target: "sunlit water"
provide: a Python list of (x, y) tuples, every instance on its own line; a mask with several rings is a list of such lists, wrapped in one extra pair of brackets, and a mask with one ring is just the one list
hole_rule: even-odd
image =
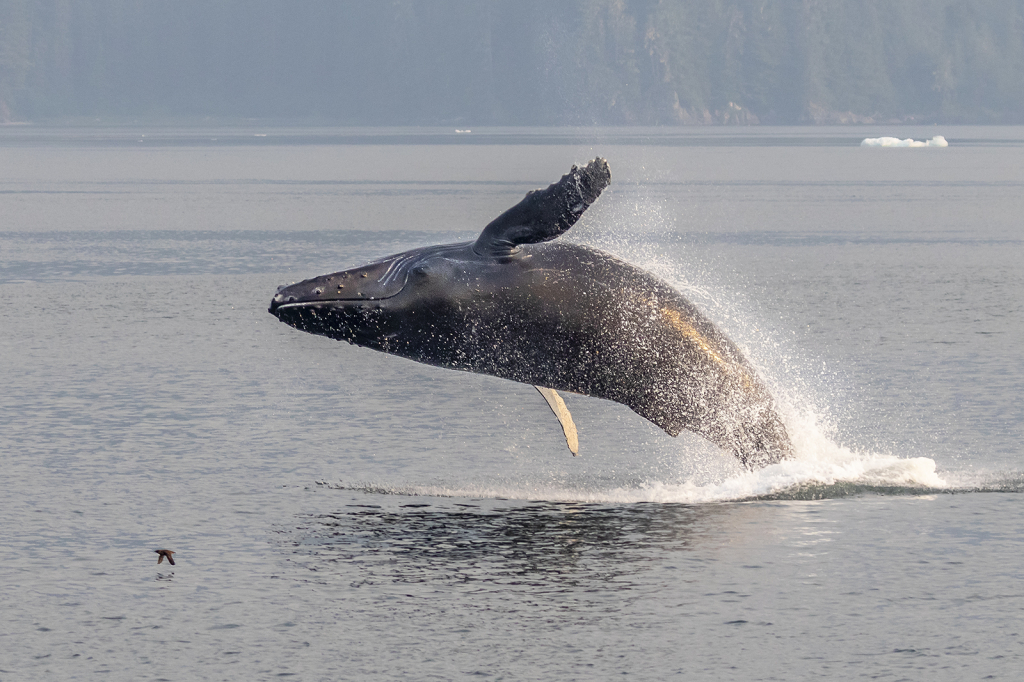
[[(473, 131), (282, 130), (45, 130), (0, 128), (0, 658), (0, 679), (450, 679), (474, 675), (505, 679), (849, 679), (1013, 679), (1021, 667), (1024, 391), (1024, 130), (1011, 128)], [(597, 154), (610, 159), (614, 184), (566, 238), (603, 248), (660, 274), (705, 310), (752, 358), (781, 402), (799, 457), (753, 473), (692, 434), (673, 439), (619, 404), (565, 395), (580, 431), (581, 458), (569, 457), (557, 423), (533, 387), (434, 368), (297, 332), (265, 313), (276, 286), (416, 246), (470, 238), (523, 194)], [(861, 139), (897, 134), (918, 140), (944, 135), (948, 148), (861, 148)], [(156, 564), (156, 548), (174, 549), (177, 565)]]

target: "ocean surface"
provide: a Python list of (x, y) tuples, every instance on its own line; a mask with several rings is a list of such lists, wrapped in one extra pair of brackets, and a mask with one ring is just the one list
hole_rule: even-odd
[[(0, 127), (0, 680), (448, 680), (597, 680), (1019, 679), (1024, 653), (1024, 129), (979, 127), (651, 129), (324, 129), (252, 126), (229, 128)], [(275, 287), (418, 246), (475, 238), (482, 226), (522, 197), (596, 155), (610, 160), (614, 183), (564, 239), (599, 247), (655, 272), (688, 296), (745, 350), (781, 402), (798, 457), (753, 473), (694, 434), (671, 438), (620, 404), (565, 394), (579, 429), (581, 457), (569, 457), (557, 422), (532, 386), (427, 366), (298, 332), (266, 313)], [(861, 139), (886, 136), (927, 140), (939, 134), (948, 148), (864, 148)], [(161, 547), (175, 551), (176, 566), (156, 562)]]

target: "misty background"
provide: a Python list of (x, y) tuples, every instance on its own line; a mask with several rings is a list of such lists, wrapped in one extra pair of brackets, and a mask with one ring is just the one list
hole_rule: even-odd
[(352, 125), (612, 125), (872, 123), (1024, 123), (1024, 4), (1019, 0), (507, 0), (394, 0), (374, 2), (325, 0), (179, 0), (171, 3), (134, 0), (0, 0), (0, 122), (89, 120), (120, 117), (289, 119)]

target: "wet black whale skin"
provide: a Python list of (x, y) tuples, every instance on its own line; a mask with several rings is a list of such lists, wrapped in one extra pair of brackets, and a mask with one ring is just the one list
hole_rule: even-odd
[(605, 163), (598, 158), (584, 169), (575, 168), (550, 188), (534, 192), (486, 227), (477, 242), (432, 246), (397, 254), (362, 267), (310, 279), (281, 289), (271, 302), (270, 312), (295, 328), (441, 367), (476, 372), (525, 383), (612, 400), (627, 406), (674, 436), (687, 428), (735, 454), (748, 468), (772, 464), (790, 455), (792, 447), (769, 391), (737, 347), (682, 295), (657, 277), (610, 254), (586, 246), (550, 241), (569, 228), (611, 179)]

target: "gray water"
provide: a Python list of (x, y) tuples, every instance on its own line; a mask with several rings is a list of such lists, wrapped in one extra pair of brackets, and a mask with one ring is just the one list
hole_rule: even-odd
[[(0, 679), (454, 679), (475, 676), (497, 679), (1013, 679), (1024, 666), (1022, 539), (1024, 403), (1024, 128), (635, 130), (531, 130), (87, 129), (8, 127), (0, 136)], [(434, 368), (300, 333), (265, 313), (275, 287), (416, 246), (468, 239), (525, 193), (597, 154), (610, 159), (614, 184), (565, 238), (606, 249), (658, 273), (698, 303), (750, 355), (783, 404), (798, 458), (752, 474), (695, 435), (672, 438), (620, 405), (565, 395), (580, 430), (581, 458), (570, 458), (549, 408), (530, 386)], [(946, 149), (866, 149), (860, 139), (895, 134), (922, 139), (945, 134)], [(174, 549), (177, 565), (156, 564), (156, 548)]]

